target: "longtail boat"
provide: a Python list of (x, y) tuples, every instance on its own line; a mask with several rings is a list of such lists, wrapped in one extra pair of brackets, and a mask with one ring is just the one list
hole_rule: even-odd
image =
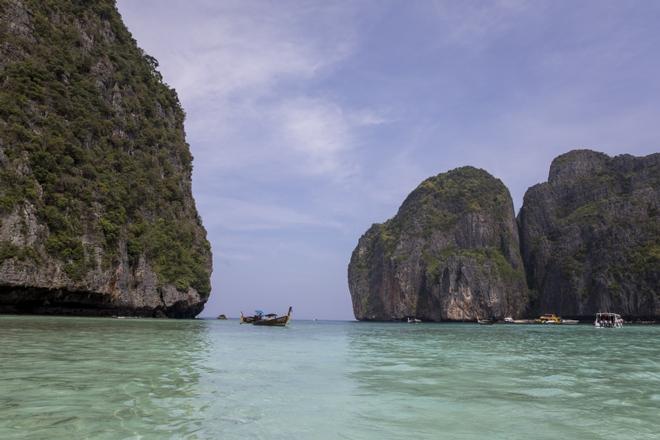
[(263, 311), (258, 310), (256, 312), (255, 310), (255, 315), (249, 316), (244, 316), (242, 311), (240, 314), (240, 324), (253, 324), (258, 321), (262, 319), (263, 315)]
[(287, 315), (279, 316), (275, 314), (269, 314), (264, 316), (260, 319), (253, 322), (253, 325), (264, 326), (286, 326), (289, 321), (290, 321), (292, 312), (292, 308), (290, 305)]

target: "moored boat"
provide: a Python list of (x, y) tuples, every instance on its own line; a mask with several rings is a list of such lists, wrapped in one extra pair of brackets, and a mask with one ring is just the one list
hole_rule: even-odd
[(253, 322), (253, 325), (262, 326), (280, 326), (282, 327), (287, 325), (291, 318), (292, 311), (292, 307), (290, 306), (287, 314), (282, 316), (278, 316), (275, 314), (268, 314), (263, 316), (258, 320)]
[(477, 319), (478, 324), (483, 325), (492, 325), (494, 324), (494, 320), (490, 319)]
[(544, 314), (535, 320), (535, 323), (540, 324), (561, 324), (562, 322), (561, 318), (554, 314)]
[(597, 328), (618, 328), (622, 327), (624, 322), (622, 318), (619, 314), (606, 312), (600, 312), (596, 314), (596, 318), (593, 325)]
[(240, 324), (252, 324), (262, 319), (263, 313), (263, 312), (259, 310), (255, 310), (255, 315), (249, 316), (244, 316), (242, 311), (241, 313), (240, 311)]

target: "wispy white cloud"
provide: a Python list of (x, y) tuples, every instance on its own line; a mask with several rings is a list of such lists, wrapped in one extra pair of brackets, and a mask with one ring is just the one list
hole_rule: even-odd
[(280, 118), (284, 144), (301, 155), (303, 160), (301, 169), (312, 174), (331, 174), (336, 176), (338, 172), (345, 171), (347, 165), (342, 163), (342, 154), (352, 146), (350, 127), (347, 122), (343, 111), (338, 105), (317, 100), (300, 99), (293, 101), (285, 102), (276, 110), (277, 114), (276, 120)]
[(389, 115), (388, 112), (371, 109), (360, 109), (352, 112), (349, 116), (351, 123), (359, 127), (368, 126), (375, 126), (394, 122), (395, 118)]
[[(162, 64), (161, 69), (168, 81), (175, 85), (184, 102), (196, 99), (208, 100), (237, 98), (243, 100), (270, 93), (278, 81), (310, 78), (349, 54), (352, 46), (351, 32), (343, 27), (352, 10), (348, 7), (320, 6), (314, 9), (265, 1), (225, 1), (221, 2), (197, 1), (193, 7), (186, 1), (153, 2), (154, 7), (149, 17), (129, 15), (131, 20), (155, 20), (168, 31), (140, 42), (161, 53), (168, 53), (167, 62)], [(319, 27), (316, 37), (305, 32), (311, 17)], [(123, 10), (138, 7), (126, 1), (119, 1)], [(328, 16), (320, 24), (317, 17)]]
[[(441, 26), (444, 44), (456, 44), (471, 50), (479, 50), (489, 44), (495, 36), (509, 29), (516, 24), (516, 18), (521, 14), (529, 10), (530, 4), (529, 0), (495, 0), (486, 2), (473, 0), (467, 1), (436, 0), (432, 2), (433, 9)], [(536, 1), (535, 5), (537, 11), (545, 6)]]
[(338, 222), (326, 219), (306, 212), (286, 207), (285, 205), (264, 201), (254, 201), (228, 197), (214, 197), (212, 201), (215, 205), (215, 210), (223, 214), (205, 219), (205, 223), (208, 228), (219, 228), (232, 231), (262, 231), (304, 227), (309, 227), (329, 229), (339, 229), (342, 225)]
[(353, 176), (360, 170), (352, 152), (359, 144), (356, 133), (362, 128), (387, 123), (387, 119), (377, 112), (362, 109), (354, 110), (344, 108), (333, 102), (322, 99), (300, 97), (295, 99), (285, 100), (271, 110), (273, 125), (279, 127), (279, 141), (293, 156), (291, 163), (297, 167), (302, 175), (325, 175), (337, 181)]
[[(273, 177), (287, 174), (335, 177), (333, 173), (353, 167), (343, 155), (355, 144), (351, 131), (354, 126), (345, 116), (351, 111), (329, 97), (318, 96), (310, 97), (309, 93), (298, 89), (299, 82), (309, 83), (321, 78), (352, 53), (355, 46), (355, 7), (349, 3), (327, 3), (248, 1), (198, 2), (193, 9), (186, 2), (170, 1), (166, 5), (155, 9), (151, 18), (160, 21), (169, 31), (140, 37), (140, 43), (162, 60), (161, 69), (165, 77), (177, 90), (189, 114), (188, 133), (191, 139), (204, 141), (207, 145), (195, 146), (205, 162), (198, 170), (209, 173), (249, 166), (263, 166), (259, 177), (264, 177), (264, 168), (268, 168)], [(126, 1), (120, 1), (120, 9), (137, 7)], [(132, 29), (146, 28), (146, 23), (137, 22)], [(131, 13), (130, 20), (147, 19)], [(277, 162), (278, 167), (263, 167)]]

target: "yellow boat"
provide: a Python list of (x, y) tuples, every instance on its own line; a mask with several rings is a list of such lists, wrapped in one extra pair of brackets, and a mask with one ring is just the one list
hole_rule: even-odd
[(535, 323), (540, 324), (561, 324), (562, 322), (561, 318), (557, 316), (554, 314), (544, 314), (535, 320)]

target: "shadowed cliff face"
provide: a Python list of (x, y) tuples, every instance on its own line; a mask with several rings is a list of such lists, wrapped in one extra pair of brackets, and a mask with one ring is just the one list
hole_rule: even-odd
[(638, 157), (623, 155), (612, 158), (604, 154), (586, 150), (576, 150), (557, 157), (551, 165), (548, 182), (534, 186), (527, 191), (518, 219), (520, 230), (522, 252), (526, 267), (529, 286), (534, 290), (536, 298), (534, 309), (538, 312), (553, 312), (565, 315), (592, 317), (597, 311), (611, 311), (637, 317), (660, 317), (660, 206), (660, 154)]
[(210, 292), (211, 252), (191, 191), (192, 160), (183, 127), (184, 115), (175, 92), (166, 85), (156, 69), (157, 61), (139, 50), (115, 8), (114, 0), (76, 1), (1, 0), (0, 13), (0, 312), (191, 317), (201, 312)]
[(470, 167), (464, 167), (427, 179), (407, 197), (395, 217), (382, 224), (375, 224), (361, 237), (351, 259), (348, 270), (349, 286), (356, 318), (362, 320), (396, 320), (411, 316), (431, 321), (450, 320), (470, 320), (489, 317), (519, 316), (524, 313), (528, 300), (512, 202), (508, 191), (502, 182), (484, 171)]

